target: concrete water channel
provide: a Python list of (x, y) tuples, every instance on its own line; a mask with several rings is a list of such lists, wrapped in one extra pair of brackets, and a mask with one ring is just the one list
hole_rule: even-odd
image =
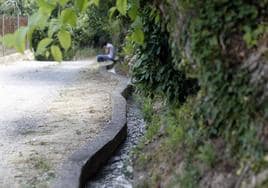
[(87, 188), (132, 188), (133, 180), (132, 181), (133, 168), (131, 158), (131, 153), (135, 147), (139, 142), (141, 138), (145, 132), (145, 124), (139, 107), (135, 101), (133, 97), (129, 97), (127, 101), (128, 102), (127, 107), (127, 115), (128, 135), (125, 141), (118, 150), (112, 158), (108, 161), (107, 165), (102, 168), (95, 178), (88, 182)]

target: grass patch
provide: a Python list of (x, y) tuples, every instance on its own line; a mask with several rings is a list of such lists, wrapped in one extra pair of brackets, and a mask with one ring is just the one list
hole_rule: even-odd
[[(266, 169), (267, 167), (262, 158), (263, 154), (257, 151), (255, 146), (256, 134), (255, 129), (251, 129), (247, 130), (241, 129), (243, 134), (241, 136), (243, 142), (248, 143), (245, 148), (238, 144), (236, 151), (233, 145), (238, 143), (234, 139), (227, 140), (222, 136), (211, 135), (211, 126), (208, 122), (202, 121), (202, 117), (197, 116), (198, 96), (190, 98), (182, 105), (176, 107), (166, 106), (163, 102), (161, 108), (155, 106), (159, 104), (159, 100), (153, 100), (149, 98), (136, 97), (142, 108), (142, 112), (148, 126), (146, 134), (134, 152), (134, 168), (137, 174), (143, 174), (138, 176), (147, 178), (141, 180), (140, 184), (149, 187), (157, 187), (159, 184), (162, 187), (198, 187), (200, 180), (205, 181), (208, 185), (217, 178), (217, 175), (224, 174), (231, 174), (234, 178), (229, 182), (238, 180), (237, 169), (243, 167), (244, 161), (249, 161), (247, 155), (242, 156), (249, 151), (253, 154), (259, 156), (260, 161), (252, 161), (249, 172), (258, 174), (262, 169)], [(209, 177), (209, 174), (215, 174), (215, 177)], [(185, 165), (181, 169), (181, 164)]]
[(198, 187), (198, 180), (200, 176), (198, 169), (192, 164), (190, 163), (188, 163), (185, 168), (182, 174), (176, 179), (178, 179), (177, 183), (176, 180), (173, 185), (176, 186), (176, 185), (180, 185), (180, 187), (187, 188), (194, 188)]
[(134, 100), (137, 101), (137, 102), (141, 108), (143, 117), (146, 122), (151, 122), (154, 114), (153, 104), (153, 100), (149, 98), (145, 97), (143, 97), (139, 96), (136, 92), (136, 94), (134, 94)]
[(199, 153), (196, 155), (199, 160), (200, 160), (210, 167), (213, 167), (215, 163), (216, 159), (216, 154), (212, 144), (210, 143), (205, 143), (205, 144), (199, 147), (198, 150)]
[[(184, 105), (177, 107), (167, 107), (163, 105), (155, 111), (155, 104), (159, 104), (158, 101), (146, 98), (139, 98), (138, 100), (142, 106), (142, 111), (148, 126), (147, 132), (139, 145), (134, 152), (137, 157), (134, 163), (136, 163), (138, 171), (145, 171), (147, 174), (143, 176), (150, 177), (140, 183), (143, 185), (148, 185), (148, 187), (152, 187), (164, 182), (164, 186), (169, 187), (196, 187), (199, 179), (199, 172), (197, 164), (199, 161), (209, 166), (213, 166), (216, 159), (216, 155), (211, 144), (200, 142), (203, 138), (202, 133), (194, 123), (194, 117), (193, 113), (196, 102), (196, 98), (190, 98)], [(175, 169), (179, 169), (182, 163), (186, 163), (179, 173)], [(162, 169), (158, 169), (160, 165)]]
[(35, 156), (35, 157), (30, 158), (30, 162), (33, 164), (34, 168), (43, 172), (46, 172), (51, 170), (51, 166), (48, 160), (44, 157), (39, 156)]
[(152, 141), (154, 137), (156, 137), (158, 134), (159, 130), (161, 126), (161, 118), (158, 116), (152, 116), (151, 120), (152, 121), (148, 124), (147, 129), (145, 136), (145, 139), (148, 141)]

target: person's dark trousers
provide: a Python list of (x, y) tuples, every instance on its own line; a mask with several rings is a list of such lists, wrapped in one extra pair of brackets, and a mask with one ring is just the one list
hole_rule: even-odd
[(97, 62), (111, 61), (115, 61), (112, 59), (107, 55), (98, 55), (97, 58)]

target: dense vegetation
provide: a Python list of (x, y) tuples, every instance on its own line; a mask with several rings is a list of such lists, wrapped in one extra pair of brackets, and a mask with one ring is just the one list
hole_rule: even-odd
[[(168, 64), (189, 77), (198, 79), (200, 90), (197, 96), (188, 98), (187, 102), (181, 106), (166, 105), (162, 104), (161, 110), (153, 110), (153, 102), (146, 104), (146, 115), (151, 114), (149, 121), (148, 141), (154, 142), (158, 135), (166, 135), (158, 140), (158, 146), (144, 154), (148, 147), (144, 147), (138, 160), (142, 162), (140, 171), (146, 169), (151, 179), (143, 184), (149, 186), (165, 185), (186, 187), (209, 186), (215, 187), (216, 178), (221, 177), (219, 181), (220, 187), (231, 187), (245, 185), (244, 181), (248, 181), (250, 186), (256, 186), (251, 181), (255, 174), (262, 174), (267, 167), (267, 105), (267, 90), (266, 86), (267, 76), (267, 50), (268, 16), (267, 11), (268, 1), (251, 2), (242, 0), (233, 2), (224, 0), (220, 1), (207, 0), (203, 1), (175, 1), (155, 2), (153, 7), (151, 3), (144, 6), (143, 11), (150, 9), (156, 14), (150, 14), (150, 18), (155, 17), (160, 17), (161, 31), (168, 31), (170, 51), (172, 61), (162, 59), (163, 65), (159, 68), (156, 60), (150, 56), (152, 67), (147, 69), (148, 64), (146, 60), (134, 65), (133, 73), (134, 79), (139, 80), (148, 74), (156, 79), (165, 78), (167, 71), (160, 72)], [(158, 82), (151, 83), (153, 79), (142, 79), (143, 88), (138, 87), (148, 92), (153, 91), (155, 86), (168, 85), (181, 79), (172, 80), (173, 76), (162, 83)], [(179, 84), (175, 84), (176, 89), (171, 90), (179, 101), (179, 94), (188, 91)], [(164, 160), (168, 165), (160, 170), (155, 168), (156, 164), (160, 167)], [(262, 177), (262, 181), (256, 181), (260, 185), (265, 186), (267, 179)], [(143, 51), (143, 56), (152, 55), (152, 51)], [(148, 21), (144, 26), (145, 34), (148, 27)], [(170, 95), (166, 93), (162, 97), (168, 99)], [(157, 45), (163, 48), (167, 50), (167, 45)], [(163, 38), (160, 31), (155, 35)], [(146, 46), (153, 40), (145, 41)], [(154, 105), (159, 106), (158, 98)], [(178, 82), (183, 84), (185, 78)], [(154, 34), (155, 28), (149, 31)], [(185, 88), (192, 87), (189, 83)], [(143, 59), (139, 57), (138, 62)], [(163, 86), (161, 91), (165, 91)]]
[(33, 14), (37, 8), (36, 2), (31, 0), (0, 0), (0, 14), (3, 15), (1, 14), (12, 16), (19, 16), (17, 15), (24, 16), (29, 16)]
[[(137, 93), (142, 96), (145, 117), (148, 122), (148, 131), (146, 136), (135, 152), (136, 175), (140, 186), (180, 187), (254, 187), (267, 185), (268, 179), (267, 173), (268, 131), (268, 92), (267, 88), (268, 72), (268, 0), (255, 1), (245, 0), (230, 1), (226, 0), (168, 0), (162, 1), (128, 0), (106, 1), (90, 0), (77, 0), (73, 1), (63, 0), (52, 1), (38, 0), (39, 10), (30, 21), (29, 27), (20, 29), (15, 35), (15, 41), (10, 36), (5, 39), (16, 46), (18, 50), (24, 50), (23, 44), (26, 34), (31, 42), (34, 30), (40, 29), (45, 32), (45, 36), (36, 42), (36, 51), (55, 59), (61, 61), (64, 53), (71, 49), (73, 45), (81, 47), (90, 46), (99, 47), (104, 40), (112, 40), (120, 49), (120, 53), (132, 59), (131, 73), (133, 82), (137, 88)], [(142, 179), (142, 176), (151, 178)]]

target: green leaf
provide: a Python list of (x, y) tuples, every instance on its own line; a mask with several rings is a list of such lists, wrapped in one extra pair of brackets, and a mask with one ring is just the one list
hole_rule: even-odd
[(116, 11), (118, 9), (115, 7), (113, 7), (109, 9), (109, 18), (111, 19)]
[(30, 47), (31, 50), (33, 46), (33, 39), (32, 41), (33, 35), (32, 37), (34, 30), (35, 32), (35, 27), (30, 27), (27, 33), (27, 39), (29, 43)]
[(93, 5), (99, 6), (99, 1), (101, 0), (90, 0), (89, 5), (95, 4)]
[(122, 15), (126, 15), (127, 11), (127, 0), (117, 0), (116, 2), (116, 6), (118, 10)]
[(142, 20), (140, 16), (137, 16), (135, 20), (131, 25), (131, 27), (135, 28), (133, 29), (143, 28), (143, 24)]
[(45, 38), (39, 42), (37, 49), (37, 54), (44, 54), (44, 53), (46, 50), (48, 45), (50, 45), (53, 40), (50, 38)]
[(61, 27), (61, 24), (59, 20), (57, 19), (51, 19), (50, 23), (49, 21), (49, 26), (48, 35), (51, 39), (53, 36), (53, 34), (59, 31)]
[(39, 10), (44, 14), (50, 15), (53, 10), (54, 10), (56, 6), (56, 2), (55, 1), (51, 1), (49, 2), (45, 0), (37, 0), (37, 3), (39, 7)]
[(68, 9), (63, 10), (61, 14), (61, 19), (62, 23), (66, 25), (68, 24), (72, 26), (73, 27), (75, 27), (77, 22), (77, 16), (74, 10), (70, 8), (66, 8)]
[(139, 44), (144, 44), (144, 33), (140, 28), (136, 28), (138, 29), (135, 29), (131, 36), (131, 37), (133, 41)]
[(57, 0), (58, 2), (62, 7), (66, 5), (66, 3), (70, 0)]
[(32, 15), (29, 19), (29, 24), (27, 24), (31, 27), (40, 27), (38, 28), (42, 29), (47, 26), (47, 21), (49, 17), (49, 15), (43, 14), (40, 9), (38, 12)]
[(85, 11), (88, 5), (88, 0), (76, 0), (75, 3), (75, 8), (80, 12), (84, 11), (84, 9)]
[(22, 53), (25, 51), (26, 41), (26, 37), (28, 29), (28, 27), (22, 27), (18, 29), (15, 34), (15, 46), (16, 50)]
[(131, 19), (133, 22), (137, 17), (139, 12), (138, 9), (138, 2), (137, 4), (138, 1), (133, 2), (135, 1), (131, 2), (131, 6), (128, 12), (128, 15)]
[(60, 31), (58, 34), (58, 38), (62, 47), (66, 50), (68, 50), (71, 46), (71, 36), (69, 32), (64, 30)]
[(252, 41), (253, 41), (252, 34), (251, 32), (246, 32), (243, 37), (244, 40), (249, 47), (251, 47)]
[(59, 62), (63, 61), (62, 60), (62, 53), (59, 47), (54, 45), (52, 45), (51, 48), (51, 53), (54, 59), (55, 60)]

